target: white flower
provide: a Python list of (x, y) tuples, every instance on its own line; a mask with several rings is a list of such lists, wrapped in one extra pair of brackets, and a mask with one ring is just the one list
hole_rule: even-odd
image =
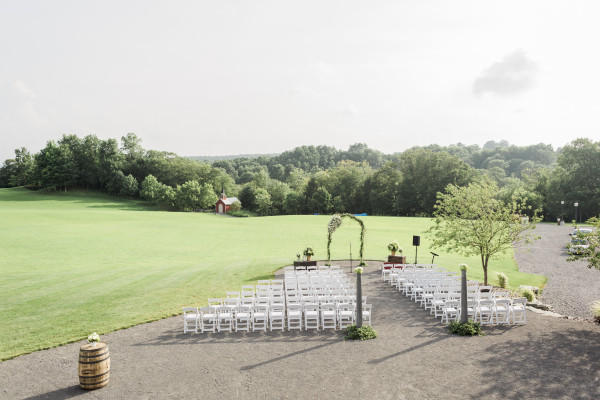
[(358, 274), (362, 274), (363, 272), (363, 268), (361, 267), (356, 267), (354, 270), (354, 272)]
[(467, 268), (469, 268), (467, 264), (461, 263), (463, 264), (459, 264), (459, 267), (461, 271), (465, 271), (469, 269)]
[(342, 223), (342, 219), (340, 215), (336, 214), (334, 215), (333, 215), (328, 224), (328, 228), (329, 234), (332, 234)]
[(95, 332), (88, 336), (88, 341), (91, 342), (98, 342), (100, 340), (100, 336)]

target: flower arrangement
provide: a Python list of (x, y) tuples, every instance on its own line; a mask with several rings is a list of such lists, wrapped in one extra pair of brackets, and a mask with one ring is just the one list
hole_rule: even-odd
[(100, 341), (100, 336), (95, 332), (88, 336), (88, 342), (91, 343), (95, 343)]
[(363, 267), (356, 267), (354, 270), (354, 272), (358, 274), (362, 274), (363, 272)]
[(460, 266), (459, 267), (461, 271), (465, 271), (469, 269), (467, 268), (469, 268), (467, 264), (463, 263), (458, 265)]
[(402, 253), (402, 249), (400, 247), (398, 242), (397, 241), (393, 241), (388, 244), (388, 250), (392, 252), (397, 252), (398, 250), (401, 254)]
[(314, 255), (315, 254), (313, 248), (311, 247), (306, 247), (306, 248), (303, 253), (305, 255), (303, 256), (309, 257)]

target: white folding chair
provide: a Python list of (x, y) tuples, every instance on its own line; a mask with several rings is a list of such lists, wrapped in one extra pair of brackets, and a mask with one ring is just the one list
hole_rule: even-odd
[(497, 324), (510, 324), (509, 316), (510, 312), (510, 307), (511, 299), (496, 299), (493, 307), (494, 317)]
[(236, 308), (235, 313), (235, 332), (242, 331), (250, 331), (250, 327), (252, 318), (252, 306), (248, 305), (241, 305)]
[(216, 308), (217, 314), (217, 331), (220, 332), (233, 332), (233, 321), (234, 307), (223, 305), (225, 306), (220, 306)]
[(366, 325), (371, 326), (372, 304), (366, 304), (362, 303), (362, 309), (363, 325)]
[(350, 303), (339, 303), (337, 307), (337, 320), (339, 328), (342, 329), (354, 324), (355, 306)]
[(479, 319), (480, 324), (484, 325), (485, 324), (494, 324), (494, 313), (493, 309), (494, 305), (494, 301), (490, 299), (484, 299), (479, 301), (476, 312), (477, 316)]
[(510, 313), (512, 316), (512, 320), (513, 324), (526, 324), (526, 308), (527, 298), (518, 298), (513, 300), (510, 306)]
[(253, 332), (259, 330), (265, 331), (265, 333), (267, 329), (268, 313), (267, 314), (268, 307), (265, 305), (259, 305), (254, 305), (252, 316), (252, 328)]
[(302, 309), (303, 309), (301, 304), (287, 304), (287, 325), (289, 330), (295, 329), (302, 330)]
[(457, 320), (459, 316), (460, 304), (460, 300), (447, 300), (443, 308), (441, 322), (446, 322), (447, 324), (450, 320), (450, 318)]
[(321, 323), (322, 329), (336, 329), (337, 325), (336, 323), (337, 319), (336, 314), (336, 307), (334, 303), (321, 303)]
[(312, 329), (319, 330), (319, 308), (318, 304), (312, 303), (305, 303), (303, 307), (304, 315), (304, 322), (305, 330)]
[(199, 317), (199, 311), (197, 307), (183, 307), (184, 330), (184, 334), (185, 333), (193, 331), (194, 333), (198, 333)]
[(276, 330), (284, 330), (285, 321), (285, 317), (284, 306), (277, 304), (278, 305), (273, 305), (269, 308), (268, 312), (269, 316), (269, 323), (271, 331)]
[(200, 310), (200, 328), (201, 332), (215, 332), (217, 323), (216, 314), (216, 309), (213, 307), (201, 307)]

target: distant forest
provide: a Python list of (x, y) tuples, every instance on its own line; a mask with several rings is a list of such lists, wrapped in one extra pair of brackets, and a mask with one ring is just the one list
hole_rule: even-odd
[(574, 202), (578, 203), (578, 220), (582, 221), (600, 214), (600, 143), (584, 138), (578, 139), (557, 150), (546, 144), (515, 146), (505, 141), (489, 141), (483, 147), (459, 143), (448, 146), (431, 145), (411, 148), (401, 153), (385, 154), (362, 143), (353, 144), (346, 151), (327, 146), (301, 146), (277, 155), (258, 155), (254, 157), (181, 157), (173, 153), (143, 149), (140, 139), (132, 132), (120, 139), (101, 140), (94, 135), (83, 136), (65, 135), (58, 142), (50, 141), (39, 153), (31, 154), (25, 148), (15, 149), (15, 159), (5, 160), (0, 170), (0, 187), (25, 186), (33, 190), (68, 190), (72, 188), (95, 189), (126, 198), (140, 198), (169, 210), (212, 210), (221, 190), (225, 190), (228, 197), (237, 197), (241, 203), (233, 206), (258, 215), (303, 214), (343, 212), (401, 216), (432, 216), (437, 192), (444, 192), (447, 184), (464, 185), (486, 179), (495, 182), (501, 189), (501, 200), (508, 201), (514, 197), (523, 198), (535, 209), (540, 210), (545, 220), (554, 221), (563, 214), (566, 221), (575, 219)]

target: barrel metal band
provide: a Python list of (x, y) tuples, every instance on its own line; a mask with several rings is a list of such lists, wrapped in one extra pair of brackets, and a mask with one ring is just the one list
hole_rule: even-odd
[(104, 359), (93, 361), (88, 362), (84, 361), (79, 361), (79, 364), (97, 364), (99, 363), (110, 359), (110, 357), (107, 357)]
[(81, 376), (80, 374), (80, 378), (87, 379), (92, 379), (97, 378), (103, 376), (107, 374), (109, 374), (110, 370), (107, 371), (101, 374), (92, 376)]
[(105, 355), (109, 354), (109, 351), (106, 351), (106, 352), (96, 355), (81, 355), (78, 357), (83, 358), (96, 358), (101, 357)]

